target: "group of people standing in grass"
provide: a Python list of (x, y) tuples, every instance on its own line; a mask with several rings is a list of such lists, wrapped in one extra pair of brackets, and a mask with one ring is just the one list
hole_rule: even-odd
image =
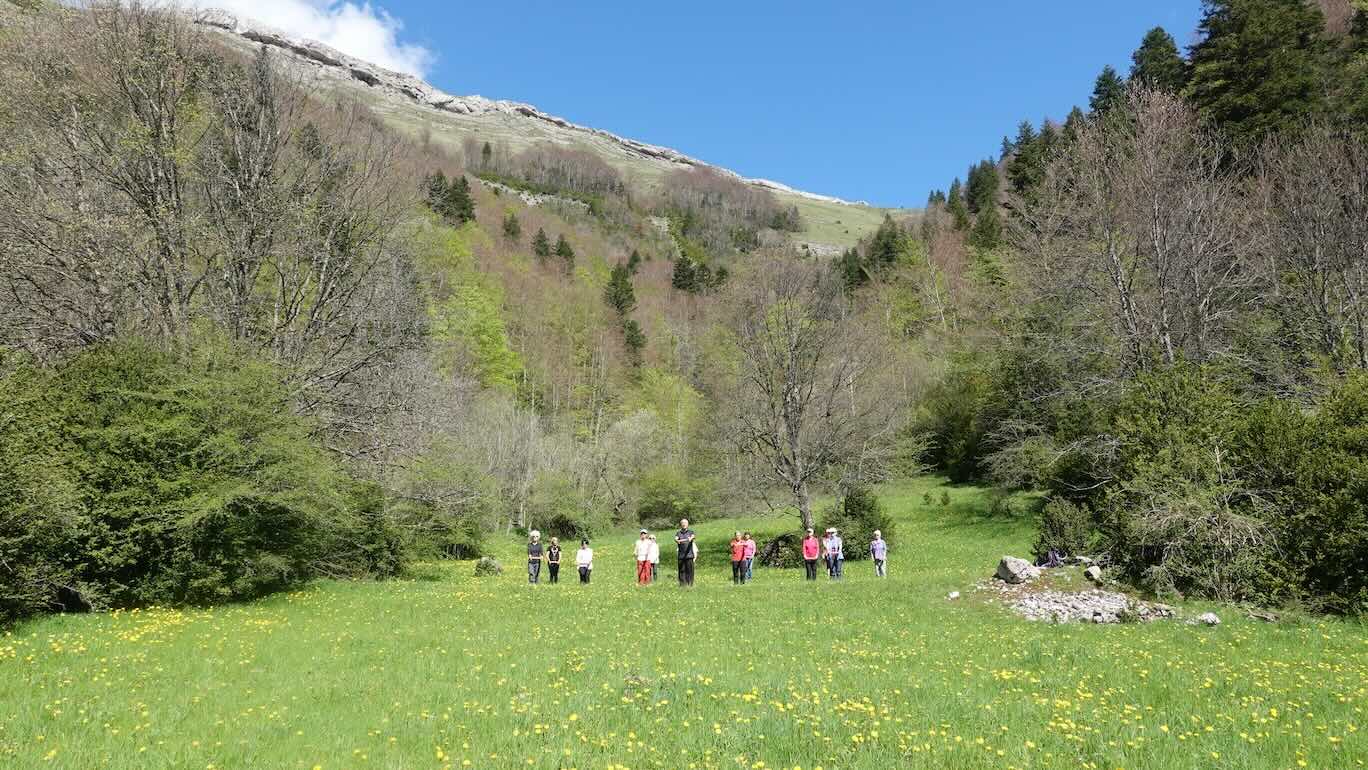
[[(844, 543), (837, 529), (831, 526), (819, 541), (811, 527), (807, 529), (800, 548), (808, 581), (816, 581), (818, 560), (824, 561), (830, 580), (842, 580), (845, 556)], [(557, 538), (551, 537), (549, 546), (543, 547), (539, 530), (529, 532), (528, 559), (529, 584), (539, 584), (542, 563), (546, 562), (550, 583), (557, 584), (561, 559), (561, 549)], [(750, 533), (737, 531), (729, 544), (734, 585), (752, 581), (757, 545)], [(677, 548), (678, 580), (681, 586), (693, 586), (698, 550), (695, 533), (685, 518), (674, 536)], [(648, 585), (656, 581), (660, 555), (660, 547), (655, 535), (643, 528), (634, 546), (638, 585)], [(875, 530), (868, 552), (874, 563), (876, 576), (885, 578), (888, 547), (879, 530)], [(593, 566), (593, 552), (588, 539), (583, 539), (575, 559), (581, 583), (589, 583)]]

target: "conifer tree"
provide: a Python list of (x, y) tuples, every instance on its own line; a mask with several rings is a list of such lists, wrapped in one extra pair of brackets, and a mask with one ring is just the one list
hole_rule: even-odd
[(625, 317), (636, 308), (636, 300), (629, 270), (625, 264), (617, 263), (610, 272), (610, 279), (604, 290), (604, 300), (620, 317)]
[(967, 184), (965, 190), (965, 195), (969, 211), (976, 214), (983, 209), (996, 206), (999, 187), (999, 177), (996, 165), (990, 160), (985, 159), (975, 166), (971, 167)]
[(626, 349), (629, 361), (633, 367), (640, 367), (643, 359), (643, 352), (647, 343), (647, 338), (636, 319), (626, 319), (623, 323), (624, 345)]
[(521, 233), (521, 224), (513, 210), (509, 210), (506, 214), (503, 224), (503, 234), (509, 239), (516, 242), (520, 239)]
[(534, 255), (540, 259), (538, 260), (544, 261), (550, 257), (552, 253), (552, 249), (548, 237), (542, 228), (539, 228), (534, 237), (532, 243)]
[(468, 181), (463, 175), (456, 178), (448, 186), (436, 209), (438, 213), (451, 223), (459, 226), (475, 219), (475, 206)]
[(574, 270), (575, 260), (576, 254), (569, 242), (562, 233), (558, 238), (554, 252), (562, 261), (564, 270), (568, 274), (572, 274)]
[(969, 216), (966, 204), (964, 200), (962, 183), (957, 176), (952, 183), (947, 198), (947, 209), (952, 216), (955, 230), (964, 231), (969, 226)]
[(492, 161), (492, 148), (489, 142), (487, 140), (483, 145), (481, 152), (482, 169), (486, 170), (490, 169)]
[(674, 289), (690, 293), (698, 291), (698, 279), (696, 267), (688, 256), (680, 255), (675, 261), (672, 275), (671, 284)]
[(1075, 106), (1068, 115), (1065, 121), (1062, 132), (1062, 142), (1067, 144), (1075, 141), (1078, 137), (1079, 133), (1087, 119), (1086, 115), (1079, 107)]
[(626, 265), (629, 273), (634, 276), (638, 271), (642, 259), (637, 249), (633, 249), (633, 250), (627, 261)]
[(862, 258), (857, 249), (852, 247), (843, 252), (836, 260), (835, 269), (847, 291), (867, 283), (869, 277)]
[(1161, 27), (1155, 27), (1146, 34), (1137, 50), (1133, 53), (1130, 82), (1167, 93), (1180, 93), (1187, 81), (1187, 63), (1182, 57), (1172, 36)]
[(1107, 64), (1098, 76), (1090, 102), (1090, 108), (1093, 115), (1102, 115), (1124, 102), (1126, 94), (1126, 84), (1113, 67)]
[(1001, 219), (996, 206), (987, 206), (977, 215), (973, 229), (969, 235), (968, 242), (972, 245), (981, 249), (990, 250), (998, 247), (1002, 241), (1002, 228)]
[(1323, 113), (1325, 106), (1325, 73), (1329, 51), (1323, 36), (1324, 18), (1317, 5), (1303, 0), (1206, 0), (1199, 31), (1200, 40), (1191, 50), (1191, 77), (1185, 93), (1201, 115), (1227, 131), (1239, 144), (1250, 145), (1271, 134)]
[(439, 208), (447, 193), (448, 181), (444, 173), (439, 169), (424, 178), (424, 192), (428, 206), (435, 210)]
[(1030, 121), (1022, 121), (1019, 126), (1016, 142), (1017, 152), (1007, 165), (1007, 175), (1013, 189), (1019, 193), (1025, 193), (1037, 185), (1044, 174), (1044, 146)]

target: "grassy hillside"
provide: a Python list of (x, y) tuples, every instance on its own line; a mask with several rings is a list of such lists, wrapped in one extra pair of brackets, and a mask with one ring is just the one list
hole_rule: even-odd
[[(1368, 641), (1362, 626), (1328, 619), (1271, 626), (1222, 610), (1226, 623), (1211, 629), (1178, 623), (1060, 627), (1022, 621), (974, 597), (969, 589), (1004, 552), (1022, 552), (1031, 538), (1031, 522), (989, 517), (983, 491), (926, 480), (885, 490), (899, 531), (888, 581), (876, 582), (868, 562), (850, 563), (846, 582), (804, 584), (800, 572), (759, 569), (751, 586), (731, 587), (721, 549), (736, 527), (778, 532), (791, 522), (772, 517), (706, 523), (699, 528), (704, 557), (697, 588), (681, 592), (668, 577), (646, 590), (633, 587), (629, 532), (599, 540), (593, 584), (527, 587), (514, 541), (500, 544), (508, 570), (500, 578), (474, 579), (469, 562), (427, 567), (422, 579), (381, 583), (324, 582), (265, 602), (207, 610), (159, 610), (45, 618), (0, 638), (0, 759), (6, 767), (563, 768), (1350, 768), (1363, 765)], [(944, 599), (950, 589), (966, 592), (958, 603)]]

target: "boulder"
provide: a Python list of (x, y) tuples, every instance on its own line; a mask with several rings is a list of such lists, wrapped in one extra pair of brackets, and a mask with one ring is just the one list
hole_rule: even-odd
[(1083, 574), (1088, 580), (1096, 584), (1100, 585), (1102, 581), (1102, 572), (1100, 568), (1094, 565), (1086, 568)]
[(496, 576), (502, 574), (502, 566), (494, 557), (484, 556), (475, 564), (474, 573), (477, 577), (488, 576)]
[(1007, 583), (1014, 584), (1020, 584), (1039, 577), (1041, 573), (1040, 569), (1024, 559), (1011, 556), (1003, 556), (995, 573), (997, 578)]
[(946, 598), (951, 601), (959, 599), (961, 595), (959, 591), (953, 591), (948, 594)]
[(1220, 624), (1221, 622), (1220, 618), (1213, 612), (1208, 612), (1198, 615), (1197, 622), (1209, 626), (1215, 626)]

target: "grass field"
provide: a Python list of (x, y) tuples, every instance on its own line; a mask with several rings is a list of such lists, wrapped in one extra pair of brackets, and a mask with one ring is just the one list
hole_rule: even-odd
[[(0, 637), (0, 767), (9, 768), (841, 768), (1353, 768), (1368, 759), (1368, 629), (1332, 619), (1266, 625), (1220, 609), (1226, 622), (1214, 629), (1184, 625), (1051, 626), (1015, 619), (967, 591), (1006, 552), (1025, 552), (1031, 523), (990, 518), (980, 490), (950, 487), (951, 506), (923, 502), (926, 490), (940, 498), (939, 481), (925, 480), (888, 490), (885, 499), (900, 521), (888, 581), (875, 581), (869, 562), (851, 563), (846, 582), (805, 584), (799, 572), (758, 569), (753, 585), (733, 588), (722, 551), (734, 521), (699, 526), (704, 556), (696, 589), (681, 591), (667, 578), (643, 590), (633, 586), (629, 533), (599, 541), (593, 584), (527, 587), (514, 542), (503, 544), (509, 567), (501, 578), (474, 579), (469, 563), (426, 568), (426, 579), (375, 584), (326, 582), (255, 604), (200, 611), (160, 610), (46, 618)], [(761, 531), (781, 531), (788, 521), (769, 517), (739, 523)], [(964, 600), (947, 602), (950, 590), (965, 590)]]

